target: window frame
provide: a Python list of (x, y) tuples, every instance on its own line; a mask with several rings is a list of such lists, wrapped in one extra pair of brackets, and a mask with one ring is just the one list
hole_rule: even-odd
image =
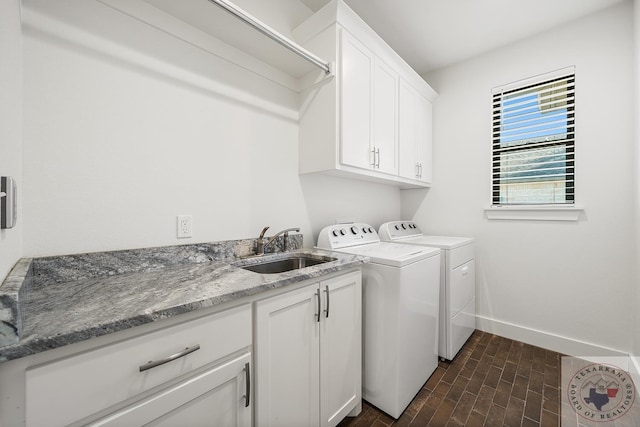
[[(575, 206), (575, 170), (576, 158), (575, 135), (576, 131), (575, 118), (575, 93), (567, 105), (566, 122), (566, 132), (567, 137), (561, 140), (536, 141), (519, 145), (506, 146), (501, 145), (502, 134), (506, 131), (502, 128), (504, 106), (502, 102), (510, 93), (525, 92), (529, 89), (542, 89), (546, 86), (559, 81), (564, 81), (568, 83), (567, 90), (575, 91), (576, 80), (575, 73), (575, 67), (571, 66), (558, 70), (511, 83), (503, 86), (497, 87), (492, 90), (491, 137), (491, 188), (490, 203), (492, 208), (517, 208), (521, 211), (532, 210), (538, 212), (546, 212), (548, 207), (557, 212), (558, 207), (570, 208)], [(501, 173), (501, 156), (505, 153), (524, 153), (543, 148), (560, 147), (565, 147), (565, 158), (564, 162), (565, 176), (565, 197), (563, 201), (557, 202), (540, 201), (536, 202), (507, 202), (501, 201), (502, 187), (505, 183)]]

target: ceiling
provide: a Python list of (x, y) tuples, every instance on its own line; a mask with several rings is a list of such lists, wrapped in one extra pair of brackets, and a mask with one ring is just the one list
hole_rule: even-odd
[[(365, 21), (401, 56), (420, 74), (458, 62), (544, 31), (611, 6), (625, 0), (344, 0), (348, 5)], [(327, 4), (329, 0), (300, 0), (315, 12)]]

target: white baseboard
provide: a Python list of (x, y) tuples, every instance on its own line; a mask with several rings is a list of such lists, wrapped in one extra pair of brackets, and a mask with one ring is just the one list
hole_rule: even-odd
[[(477, 315), (476, 326), (479, 330), (515, 340), (561, 353), (570, 356), (593, 356), (630, 357), (627, 352), (622, 351), (575, 339), (538, 330)], [(633, 360), (636, 365), (636, 370), (640, 373), (640, 360)]]

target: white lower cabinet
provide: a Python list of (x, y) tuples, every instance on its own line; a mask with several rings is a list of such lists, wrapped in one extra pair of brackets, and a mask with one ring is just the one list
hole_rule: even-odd
[(218, 426), (250, 426), (252, 414), (250, 392), (252, 329), (252, 304), (243, 305), (51, 362), (28, 368), (25, 373), (25, 389), (26, 423), (27, 427), (75, 425), (137, 426), (145, 425)]
[(261, 427), (312, 426), (336, 426), (347, 414), (360, 412), (361, 406), (361, 272), (358, 271), (300, 288), (256, 303), (256, 326), (254, 347), (257, 377), (256, 384), (256, 424)]
[(356, 415), (361, 411), (362, 363), (362, 272), (357, 269), (319, 281), (297, 285), (293, 291), (275, 291), (267, 298), (258, 298), (238, 306), (180, 322), (172, 321), (141, 333), (124, 331), (121, 339), (110, 340), (103, 344), (88, 341), (78, 344), (64, 356), (27, 358), (1, 365), (0, 378), (4, 382), (3, 399), (12, 401), (13, 413), (0, 413), (0, 425), (24, 425), (28, 427), (83, 426), (194, 426), (249, 427), (253, 425), (277, 427), (336, 426), (346, 415)]
[(251, 354), (247, 353), (228, 362), (179, 383), (163, 391), (89, 425), (94, 426), (163, 426), (168, 427), (179, 426), (188, 427), (213, 426), (230, 426), (247, 427), (251, 426), (251, 413), (250, 400), (246, 399), (250, 391), (250, 372)]

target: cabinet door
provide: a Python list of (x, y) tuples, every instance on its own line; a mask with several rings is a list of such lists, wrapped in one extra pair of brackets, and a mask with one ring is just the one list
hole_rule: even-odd
[(416, 154), (417, 136), (418, 129), (417, 120), (418, 108), (417, 103), (418, 94), (401, 78), (399, 88), (399, 112), (398, 116), (399, 130), (399, 175), (404, 178), (417, 179), (419, 175), (419, 168)]
[(370, 149), (372, 128), (371, 123), (371, 96), (372, 74), (374, 58), (372, 53), (362, 44), (347, 32), (343, 30), (341, 34), (341, 102), (340, 106), (341, 126), (341, 154), (340, 163), (347, 165), (370, 169), (373, 161)]
[(320, 329), (318, 318), (319, 311), (318, 286), (314, 285), (261, 301), (256, 304), (256, 324), (255, 347), (257, 380), (256, 378), (256, 425), (261, 426), (279, 427), (284, 426), (317, 426), (319, 422), (319, 337)]
[(320, 347), (321, 355), (321, 404), (322, 426), (335, 426), (361, 402), (361, 390), (362, 386), (361, 377), (362, 370), (361, 363), (361, 333), (362, 327), (361, 314), (362, 300), (361, 273), (353, 273), (331, 280), (321, 282), (320, 287), (323, 297), (323, 304)]
[[(192, 371), (202, 369), (215, 361), (234, 354), (252, 345), (252, 311), (250, 303), (240, 306), (158, 330), (65, 358), (29, 368), (25, 371), (26, 424), (30, 427), (45, 427), (65, 426), (138, 396), (150, 390), (187, 375)], [(194, 348), (196, 344), (200, 346), (198, 350), (173, 361), (141, 372), (138, 368), (152, 360), (160, 360), (189, 347)]]
[(419, 179), (428, 183), (432, 183), (432, 103), (420, 94), (417, 99), (417, 143), (416, 147), (417, 161), (420, 166), (420, 174)]
[(94, 426), (178, 426), (192, 427), (209, 426), (251, 426), (251, 407), (246, 396), (250, 388), (248, 375), (250, 370), (251, 354), (247, 353), (230, 361), (175, 385), (140, 402), (89, 425)]
[(375, 58), (372, 90), (373, 106), (373, 149), (375, 150), (374, 169), (391, 174), (397, 174), (397, 115), (398, 93), (398, 74), (392, 69), (379, 59)]
[(399, 111), (398, 115), (399, 131), (399, 175), (404, 178), (415, 179), (431, 184), (432, 178), (432, 103), (421, 95), (407, 83), (401, 79), (399, 87)]

